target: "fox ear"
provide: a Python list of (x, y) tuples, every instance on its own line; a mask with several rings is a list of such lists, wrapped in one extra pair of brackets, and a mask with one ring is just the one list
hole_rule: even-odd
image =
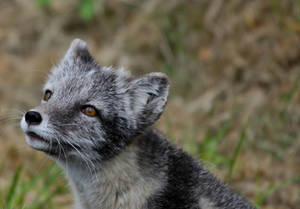
[(96, 63), (94, 59), (88, 50), (86, 42), (82, 40), (78, 39), (74, 39), (71, 43), (69, 48), (64, 56), (63, 61), (64, 62), (66, 62), (70, 64), (94, 64)]
[(143, 126), (143, 127), (151, 125), (159, 118), (162, 113), (167, 102), (169, 91), (169, 81), (166, 75), (162, 73), (151, 73), (135, 79), (131, 81), (130, 90), (130, 94), (131, 108), (134, 113), (134, 117), (136, 118), (138, 126)]

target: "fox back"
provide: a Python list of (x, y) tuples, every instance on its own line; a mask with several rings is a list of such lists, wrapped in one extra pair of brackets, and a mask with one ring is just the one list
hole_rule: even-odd
[(74, 195), (75, 209), (171, 209), (252, 208), (245, 200), (216, 178), (196, 161), (181, 149), (173, 145), (161, 134), (152, 127), (162, 113), (167, 102), (169, 90), (169, 79), (162, 73), (151, 73), (138, 77), (134, 77), (124, 70), (107, 67), (101, 67), (90, 54), (84, 41), (77, 39), (72, 42), (70, 47), (59, 64), (53, 68), (43, 90), (44, 95), (40, 105), (26, 113), (21, 122), (21, 127), (25, 134), (26, 141), (32, 148), (44, 152), (55, 160), (65, 171)]

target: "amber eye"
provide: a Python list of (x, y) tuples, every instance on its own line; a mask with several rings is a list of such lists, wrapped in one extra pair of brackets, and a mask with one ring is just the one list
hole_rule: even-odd
[(97, 115), (97, 113), (96, 109), (92, 106), (85, 106), (82, 108), (82, 112), (86, 115), (92, 117), (93, 117)]
[(44, 101), (48, 101), (51, 97), (52, 96), (52, 92), (50, 90), (46, 90), (43, 98)]

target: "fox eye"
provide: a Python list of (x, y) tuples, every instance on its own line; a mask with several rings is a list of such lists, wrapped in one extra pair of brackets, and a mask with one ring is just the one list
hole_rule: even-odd
[(52, 92), (50, 90), (46, 90), (44, 94), (43, 99), (44, 101), (48, 101), (51, 97), (52, 96)]
[(97, 114), (97, 113), (96, 109), (92, 106), (84, 106), (81, 111), (86, 115), (91, 117), (95, 117)]

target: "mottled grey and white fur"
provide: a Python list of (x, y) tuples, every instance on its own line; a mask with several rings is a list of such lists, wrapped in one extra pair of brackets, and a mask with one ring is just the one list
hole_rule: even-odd
[(58, 65), (54, 67), (44, 87), (44, 97), (40, 105), (25, 114), (21, 122), (21, 126), (26, 138), (26, 142), (33, 148), (44, 152), (53, 158), (65, 171), (73, 192), (76, 209), (198, 209), (253, 208), (244, 199), (222, 183), (201, 165), (181, 149), (173, 145), (161, 134), (151, 127), (162, 113), (167, 102), (169, 83), (167, 76), (162, 73), (151, 73), (138, 77), (134, 77), (121, 69), (99, 66), (90, 54), (84, 41), (77, 39), (72, 42), (64, 57)]

